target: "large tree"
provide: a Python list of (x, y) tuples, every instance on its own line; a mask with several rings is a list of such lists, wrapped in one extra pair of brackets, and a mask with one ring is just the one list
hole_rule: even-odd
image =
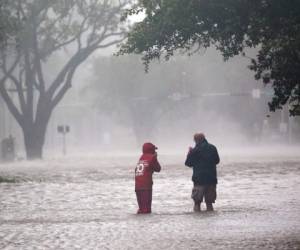
[[(62, 99), (67, 91), (71, 88), (73, 76), (80, 65), (97, 49), (103, 49), (121, 42), (124, 37), (124, 30), (120, 26), (120, 14), (128, 2), (125, 0), (20, 0), (13, 0), (6, 7), (17, 21), (17, 26), (22, 28), (14, 37), (10, 37), (9, 42), (2, 46), (0, 52), (0, 93), (10, 111), (20, 126), (23, 132), (27, 158), (41, 158), (47, 126), (53, 110)], [(62, 52), (66, 61), (57, 73), (50, 79), (46, 77), (48, 60), (57, 58)], [(12, 96), (11, 91), (17, 92), (17, 100)]]
[(130, 33), (127, 41), (122, 47), (119, 54), (134, 53), (143, 54), (143, 59), (147, 68), (150, 61), (164, 55), (167, 60), (177, 49), (192, 53), (198, 49), (214, 46), (221, 52), (225, 59), (244, 53), (246, 48), (256, 48), (258, 52), (256, 57), (252, 59), (250, 69), (254, 71), (256, 79), (263, 79), (265, 84), (271, 83), (274, 88), (274, 98), (269, 104), (270, 110), (274, 111), (288, 103), (292, 115), (299, 115), (300, 103), (300, 1), (295, 0), (175, 0), (140, 0), (133, 8), (127, 11), (127, 15), (135, 15), (142, 12), (146, 15), (143, 21), (137, 23)]

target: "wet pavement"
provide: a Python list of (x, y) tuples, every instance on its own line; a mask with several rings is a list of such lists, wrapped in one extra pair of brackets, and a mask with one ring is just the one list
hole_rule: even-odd
[(300, 157), (281, 159), (268, 158), (249, 160), (243, 158), (224, 160), (219, 167), (219, 175), (218, 196), (214, 212), (193, 213), (190, 195), (192, 184), (190, 180), (191, 170), (183, 166), (178, 157), (161, 157), (162, 172), (154, 176), (153, 214), (149, 215), (135, 215), (137, 207), (134, 190), (134, 178), (133, 174), (136, 157), (123, 157), (116, 158), (61, 159), (0, 165), (0, 177), (15, 178), (17, 183), (0, 183), (0, 249), (300, 249)]

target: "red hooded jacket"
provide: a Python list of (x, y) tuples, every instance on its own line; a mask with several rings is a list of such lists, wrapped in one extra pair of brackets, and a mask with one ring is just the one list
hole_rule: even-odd
[(151, 190), (152, 188), (153, 183), (152, 178), (153, 172), (160, 172), (161, 168), (161, 167), (157, 159), (156, 153), (155, 151), (157, 148), (151, 143), (145, 143), (143, 146), (143, 154), (140, 158), (138, 163), (135, 169), (135, 190)]

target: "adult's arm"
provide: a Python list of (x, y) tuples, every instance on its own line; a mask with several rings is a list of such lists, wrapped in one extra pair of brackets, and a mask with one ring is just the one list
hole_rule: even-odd
[(189, 167), (193, 167), (195, 160), (195, 152), (192, 150), (194, 149), (190, 150), (188, 154), (187, 153), (187, 157), (185, 161), (185, 165)]
[(219, 164), (220, 160), (218, 152), (216, 147), (214, 147), (215, 154), (214, 152), (215, 156), (215, 164)]

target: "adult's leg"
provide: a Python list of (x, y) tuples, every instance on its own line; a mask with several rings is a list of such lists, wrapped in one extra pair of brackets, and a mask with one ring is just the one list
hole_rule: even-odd
[(207, 211), (214, 211), (213, 204), (211, 203), (206, 203)]
[(194, 202), (194, 209), (193, 207), (194, 212), (200, 212), (201, 210), (201, 202)]
[(205, 188), (205, 199), (207, 210), (208, 211), (214, 211), (213, 204), (214, 202), (215, 204), (216, 196), (216, 185), (207, 185)]
[(204, 187), (199, 185), (194, 185), (192, 192), (191, 198), (194, 200), (194, 208), (193, 208), (195, 212), (200, 212), (201, 210), (201, 203), (203, 200), (204, 191)]

